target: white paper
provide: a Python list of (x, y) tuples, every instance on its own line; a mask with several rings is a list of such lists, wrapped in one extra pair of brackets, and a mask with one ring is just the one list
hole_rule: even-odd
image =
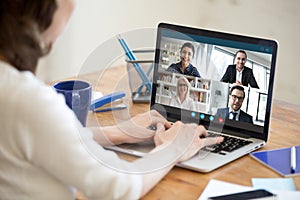
[(270, 191), (296, 191), (296, 188), (294, 182), (292, 178), (252, 178), (252, 184), (255, 189), (264, 189)]
[[(257, 189), (256, 188), (234, 184), (222, 181), (211, 179), (204, 190), (198, 200), (207, 200), (208, 196), (209, 197), (224, 195), (231, 194), (235, 193), (248, 191), (253, 190)], [(269, 192), (276, 194), (278, 200), (299, 200), (300, 198), (300, 192), (298, 191), (276, 191), (272, 190)]]
[(243, 186), (235, 184), (225, 182), (217, 180), (211, 179), (204, 190), (198, 200), (207, 200), (208, 198), (208, 197), (224, 195), (229, 194), (254, 190), (252, 187)]
[(298, 191), (270, 191), (273, 193), (277, 195), (278, 199), (279, 200), (299, 200), (300, 198), (300, 192)]

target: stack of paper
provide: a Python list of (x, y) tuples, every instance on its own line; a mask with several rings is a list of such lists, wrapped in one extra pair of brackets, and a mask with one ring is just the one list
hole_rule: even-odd
[[(201, 195), (198, 200), (206, 200), (210, 197), (224, 195), (242, 192), (249, 191), (262, 188), (259, 186), (262, 182), (269, 183), (266, 185), (278, 185), (278, 183), (286, 185), (284, 184), (288, 183), (288, 185), (289, 189), (286, 190), (284, 186), (280, 186), (285, 189), (281, 190), (273, 190), (273, 189), (269, 187), (265, 187), (262, 189), (266, 189), (271, 192), (277, 195), (277, 199), (280, 200), (296, 200), (300, 199), (300, 192), (298, 191), (291, 191), (291, 187), (295, 187), (289, 182), (293, 179), (289, 180), (287, 180), (271, 179), (273, 180), (261, 179), (260, 180), (256, 179), (252, 182), (258, 185), (253, 187), (242, 186), (237, 184), (234, 184), (217, 180), (211, 179), (205, 189)], [(270, 183), (273, 182), (273, 184)]]

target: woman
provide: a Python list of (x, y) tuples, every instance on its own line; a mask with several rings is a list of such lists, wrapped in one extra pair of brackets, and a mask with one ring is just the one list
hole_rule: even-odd
[(170, 106), (173, 106), (185, 109), (191, 110), (195, 110), (195, 106), (194, 102), (192, 98), (190, 98), (190, 88), (191, 86), (188, 80), (183, 76), (181, 77), (179, 77), (177, 81), (176, 92), (176, 96), (173, 96), (170, 101)]
[[(138, 115), (118, 126), (84, 128), (66, 104), (62, 96), (57, 94), (52, 88), (43, 83), (34, 76), (38, 60), (49, 52), (51, 46), (63, 30), (71, 14), (75, 4), (74, 0), (49, 0), (45, 1), (27, 0), (0, 0), (0, 106), (1, 114), (0, 125), (1, 129), (0, 138), (0, 171), (0, 195), (2, 199), (74, 199), (76, 189), (80, 190), (90, 199), (138, 199), (146, 193), (177, 163), (191, 157), (203, 146), (221, 141), (221, 138), (210, 139), (212, 138), (199, 139), (199, 136), (207, 134), (202, 126), (186, 125), (178, 122), (171, 126), (161, 115), (154, 111)], [(134, 162), (127, 162), (120, 159), (112, 152), (104, 150), (101, 145), (136, 142), (154, 138), (157, 146), (149, 155)], [(109, 164), (101, 162), (82, 145), (83, 141), (97, 151), (98, 158), (110, 162), (116, 163), (125, 171), (132, 169), (142, 169), (148, 163), (159, 157), (172, 152), (177, 152), (172, 162), (158, 170), (147, 173), (126, 173), (111, 168)], [(180, 146), (172, 145), (178, 138), (182, 138), (193, 143), (189, 146), (181, 146), (187, 149), (184, 154), (180, 154)], [(126, 134), (130, 131), (134, 133), (143, 133), (149, 136), (146, 138), (136, 137)], [(151, 125), (156, 125), (156, 131), (145, 128)], [(188, 136), (183, 132), (189, 132)]]
[(182, 45), (180, 52), (180, 57), (181, 61), (180, 62), (171, 64), (167, 70), (167, 71), (175, 73), (178, 73), (191, 76), (201, 77), (196, 67), (194, 67), (191, 63), (194, 56), (195, 51), (194, 46), (190, 43), (187, 42)]

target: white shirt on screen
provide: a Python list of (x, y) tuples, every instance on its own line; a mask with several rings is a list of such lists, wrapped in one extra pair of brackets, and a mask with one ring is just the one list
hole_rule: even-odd
[(241, 84), (242, 80), (242, 76), (243, 70), (240, 71), (240, 73), (237, 69), (236, 71), (236, 83), (238, 80)]
[(175, 96), (173, 96), (170, 101), (170, 106), (178, 107), (184, 109), (191, 110), (195, 110), (195, 104), (192, 98), (188, 97), (182, 102), (180, 101), (179, 97)]

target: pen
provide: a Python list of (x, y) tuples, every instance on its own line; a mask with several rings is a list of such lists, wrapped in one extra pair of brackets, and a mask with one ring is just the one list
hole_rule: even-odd
[[(151, 92), (152, 86), (151, 82), (148, 78), (146, 74), (144, 72), (139, 64), (140, 63), (133, 63), (133, 65), (137, 72), (141, 78), (148, 91)], [(118, 39), (121, 45), (125, 52), (125, 53), (129, 59), (130, 60), (136, 60), (135, 56), (134, 55), (128, 46), (125, 41), (121, 36), (122, 35), (118, 35)], [(139, 91), (140, 94), (142, 88), (140, 88)]]
[(295, 173), (296, 167), (296, 149), (294, 145), (293, 147), (291, 147), (290, 161), (291, 171), (293, 173)]

